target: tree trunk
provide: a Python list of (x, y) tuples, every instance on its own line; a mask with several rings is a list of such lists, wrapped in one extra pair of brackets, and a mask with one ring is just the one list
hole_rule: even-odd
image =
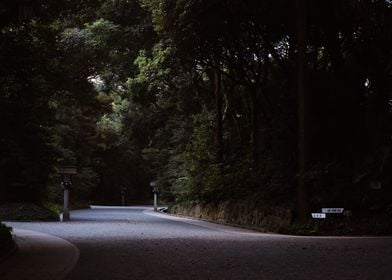
[(253, 163), (255, 170), (256, 171), (258, 167), (258, 120), (257, 99), (257, 87), (253, 87), (250, 92), (251, 96), (251, 126), (251, 146)]
[(216, 110), (216, 134), (217, 156), (217, 162), (220, 166), (223, 162), (223, 125), (222, 110), (223, 104), (222, 83), (221, 74), (219, 70), (218, 70), (216, 71), (215, 72), (215, 88)]
[(297, 75), (298, 88), (298, 154), (299, 160), (298, 165), (299, 169), (298, 171), (299, 175), (298, 180), (298, 217), (301, 222), (305, 222), (308, 218), (308, 211), (307, 190), (306, 181), (304, 176), (309, 164), (309, 158), (308, 151), (309, 147), (308, 142), (308, 130), (309, 128), (307, 124), (308, 120), (308, 93), (306, 85), (306, 10), (305, 0), (297, 0), (297, 30), (298, 52), (298, 77)]
[(32, 1), (25, 1), (19, 4), (19, 19), (20, 21), (29, 20), (33, 18), (34, 16), (34, 2)]

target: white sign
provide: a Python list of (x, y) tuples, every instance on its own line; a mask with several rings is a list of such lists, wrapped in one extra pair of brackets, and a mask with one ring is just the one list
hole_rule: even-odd
[(344, 209), (345, 208), (322, 208), (322, 213), (336, 214), (340, 214), (343, 213)]
[(326, 218), (326, 214), (324, 213), (310, 213), (312, 214), (312, 218), (317, 219), (324, 219)]

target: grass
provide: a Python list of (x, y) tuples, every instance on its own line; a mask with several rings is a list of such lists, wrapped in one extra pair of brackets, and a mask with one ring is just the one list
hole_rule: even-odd
[(62, 211), (62, 205), (54, 203), (48, 202), (47, 202), (43, 204), (43, 207), (54, 213), (56, 213), (58, 216)]
[(29, 203), (10, 203), (8, 204), (0, 205), (0, 220), (17, 221), (59, 221), (59, 214), (46, 208), (42, 207)]

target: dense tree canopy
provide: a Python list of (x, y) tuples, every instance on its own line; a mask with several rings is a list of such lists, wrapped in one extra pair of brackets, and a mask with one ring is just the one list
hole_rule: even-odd
[[(58, 201), (60, 193), (55, 168), (64, 164), (76, 165), (80, 172), (75, 181), (74, 195), (78, 200), (120, 203), (120, 190), (126, 190), (127, 201), (145, 200), (149, 195), (148, 181), (158, 180), (162, 198), (171, 203), (195, 202), (214, 205), (230, 201), (249, 201), (260, 207), (282, 207), (298, 217), (298, 182), (308, 194), (304, 202), (308, 211), (327, 206), (345, 207), (357, 212), (388, 213), (392, 211), (391, 193), (392, 145), (392, 4), (390, 0), (306, 1), (299, 14), (295, 1), (208, 0), (152, 0), (42, 1), (4, 1), (0, 5), (0, 126), (1, 130), (0, 197), (1, 202), (17, 200)], [(301, 168), (301, 157), (307, 160)]]

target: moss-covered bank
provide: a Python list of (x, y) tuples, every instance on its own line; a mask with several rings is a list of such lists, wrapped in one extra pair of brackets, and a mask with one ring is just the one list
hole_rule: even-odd
[(59, 221), (59, 215), (56, 213), (46, 208), (38, 206), (34, 204), (28, 203), (10, 203), (6, 204), (0, 205), (0, 220), (11, 221)]
[(195, 202), (190, 202), (173, 205), (168, 209), (169, 213), (193, 217), (215, 222), (242, 226), (256, 228), (262, 231), (269, 231), (280, 232), (290, 227), (293, 217), (291, 210), (283, 207), (265, 208), (254, 202), (244, 201), (226, 201), (218, 204), (203, 204)]

